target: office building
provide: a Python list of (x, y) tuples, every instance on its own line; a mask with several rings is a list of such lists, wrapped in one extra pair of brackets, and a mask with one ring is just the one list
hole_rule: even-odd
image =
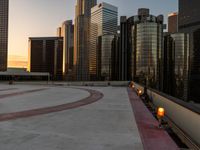
[(97, 1), (98, 0), (77, 0), (76, 8), (75, 11), (76, 11), (75, 16), (74, 35), (74, 64), (74, 75), (76, 80), (83, 81), (89, 80), (89, 55), (88, 51), (89, 47), (89, 40), (90, 22), (91, 12), (91, 8), (96, 5)]
[(9, 5), (9, 0), (0, 0), (0, 71), (6, 71), (7, 69), (7, 65), (8, 49), (8, 21)]
[[(97, 48), (97, 43), (98, 37), (102, 36), (106, 34), (106, 35), (110, 34), (115, 35), (117, 34), (117, 26), (118, 8), (104, 2), (97, 5), (91, 9), (91, 21), (90, 36), (90, 40), (89, 59), (89, 68), (90, 80), (97, 80), (97, 75), (98, 70), (97, 61), (101, 58), (97, 58), (99, 57), (97, 54), (98, 49)], [(104, 41), (103, 39), (102, 42), (106, 42), (105, 45), (111, 42), (111, 39), (107, 38), (106, 37)], [(107, 45), (106, 47), (108, 48), (109, 46), (110, 48), (112, 47)], [(108, 53), (112, 52), (111, 51), (110, 49)], [(105, 40), (109, 39), (108, 41)], [(104, 45), (104, 43), (101, 44)]]
[(127, 25), (128, 31), (128, 49), (129, 63), (128, 61), (129, 68), (129, 72), (130, 78), (137, 82), (141, 84), (147, 85), (149, 87), (157, 89), (161, 89), (162, 87), (162, 70), (163, 68), (161, 67), (162, 63), (162, 57), (163, 35), (163, 17), (162, 15), (156, 16), (150, 15), (149, 10), (150, 9), (148, 9), (143, 8), (138, 10), (138, 15), (128, 18), (127, 23), (129, 24)]
[(187, 101), (188, 95), (188, 79), (189, 61), (189, 35), (187, 34), (181, 33), (177, 33), (171, 35), (174, 41), (175, 46), (174, 51), (174, 68), (175, 86), (175, 94), (174, 96), (176, 97)]
[(128, 42), (128, 38), (127, 21), (127, 17), (125, 16), (121, 16), (120, 19), (120, 40), (119, 57), (119, 80), (126, 81), (128, 80), (128, 49), (127, 44), (128, 44), (127, 40)]
[(175, 89), (174, 91), (175, 83), (174, 62), (175, 58), (174, 49), (175, 49), (174, 40), (171, 35), (170, 33), (164, 33), (164, 38), (163, 55), (163, 84), (162, 91), (167, 94), (171, 95), (175, 95)]
[(171, 33), (177, 33), (178, 31), (178, 13), (176, 12), (174, 13), (172, 13), (168, 15), (168, 32)]
[(31, 72), (41, 72), (46, 73), (44, 72), (50, 73), (51, 77), (51, 79), (56, 80), (62, 80), (63, 78), (63, 38), (61, 37), (30, 37), (29, 40), (28, 62), (28, 71)]
[(199, 99), (200, 95), (200, 48), (200, 43), (199, 45), (200, 37), (200, 8), (200, 1), (198, 0), (189, 0), (191, 1), (185, 0), (179, 0), (179, 15), (178, 20), (179, 32), (189, 33), (190, 43), (190, 54), (189, 73), (189, 90), (188, 88), (189, 96), (188, 101), (194, 101), (199, 103), (200, 101)]
[(120, 40), (120, 35), (118, 32), (118, 34), (114, 36), (114, 38), (112, 42), (111, 55), (111, 61), (112, 65), (111, 63), (112, 69), (112, 81), (122, 81), (121, 76), (122, 73), (120, 69), (121, 69), (120, 63), (121, 55), (120, 43), (121, 39)]
[(163, 82), (164, 87), (163, 88), (163, 92), (183, 100), (187, 101), (188, 97), (188, 83), (189, 63), (189, 34), (183, 33), (176, 33), (172, 34), (165, 34), (164, 39), (164, 59), (163, 72), (164, 70), (163, 77)]
[(62, 38), (63, 36), (63, 74), (65, 78), (65, 80), (73, 80), (73, 60), (74, 44), (74, 26), (72, 20), (68, 20), (64, 22), (63, 22), (62, 26), (60, 30), (60, 34)]
[(115, 37), (115, 35), (111, 34), (107, 33), (109, 34), (105, 34), (98, 37), (97, 44), (97, 55), (97, 68), (96, 66), (97, 72), (97, 80), (108, 81), (112, 80), (112, 74), (113, 70), (112, 65), (113, 58), (112, 57), (112, 43)]

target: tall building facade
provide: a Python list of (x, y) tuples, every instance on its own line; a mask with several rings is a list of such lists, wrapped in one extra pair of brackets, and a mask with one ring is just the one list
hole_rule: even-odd
[(108, 81), (112, 80), (112, 71), (113, 73), (112, 62), (113, 59), (112, 54), (112, 43), (115, 37), (115, 35), (111, 34), (106, 34), (99, 36), (97, 42), (97, 60), (96, 64), (97, 63), (96, 67), (97, 71), (97, 76), (96, 80), (108, 80)]
[(8, 49), (8, 22), (9, 6), (9, 0), (0, 0), (0, 71), (6, 71), (7, 69), (7, 65)]
[(46, 72), (50, 73), (52, 79), (55, 80), (62, 80), (63, 78), (63, 38), (61, 37), (35, 37), (31, 37), (30, 39), (29, 37), (29, 42), (28, 61), (28, 71), (33, 72)]
[(88, 53), (89, 45), (89, 40), (90, 22), (91, 12), (91, 8), (97, 4), (97, 0), (77, 0), (77, 2), (75, 10), (75, 16), (74, 35), (74, 58), (73, 62), (74, 68), (74, 72), (75, 80), (84, 81), (89, 80), (89, 51)]
[(179, 15), (178, 20), (179, 32), (189, 33), (190, 39), (190, 52), (189, 77), (189, 96), (188, 101), (195, 101), (199, 103), (200, 103), (199, 97), (200, 97), (200, 51), (200, 43), (199, 45), (200, 37), (200, 8), (200, 1), (198, 0), (189, 0), (191, 1), (185, 0), (179, 0)]
[(175, 89), (174, 91), (175, 85), (175, 76), (174, 67), (175, 53), (175, 45), (174, 40), (171, 35), (170, 33), (164, 33), (164, 38), (163, 55), (163, 85), (162, 91), (167, 94), (172, 95), (172, 96), (175, 95)]
[(127, 43), (128, 39), (128, 30), (127, 25), (128, 25), (127, 21), (127, 17), (125, 16), (121, 16), (120, 19), (120, 43), (119, 47), (120, 45), (119, 52), (119, 80), (126, 81), (128, 80), (128, 45), (127, 47), (128, 41)]
[(149, 10), (150, 9), (148, 9), (143, 8), (138, 10), (138, 15), (136, 16), (131, 17), (127, 20), (128, 22), (128, 40), (129, 72), (131, 76), (131, 79), (141, 84), (147, 85), (149, 87), (157, 89), (161, 89), (162, 85), (162, 60), (163, 62), (162, 57), (163, 35), (163, 16), (161, 15), (157, 16), (150, 15)]
[[(98, 52), (99, 54), (97, 45), (98, 37), (102, 37), (102, 41), (100, 42), (106, 42), (100, 44), (103, 45), (105, 44), (107, 48), (110, 46), (106, 45), (109, 43), (112, 44), (111, 41), (110, 36), (108, 39), (107, 37), (109, 36), (103, 36), (104, 35), (111, 35), (109, 34), (115, 35), (117, 34), (118, 8), (104, 2), (97, 5), (91, 9), (91, 16), (90, 35), (90, 39), (89, 58), (89, 70), (90, 80), (97, 80), (98, 64), (97, 65), (99, 58), (97, 58), (103, 55), (97, 56)], [(101, 53), (103, 54), (105, 49), (102, 49)], [(109, 50), (108, 53), (111, 53), (111, 50)], [(111, 44), (110, 47), (111, 49)]]
[(183, 33), (175, 33), (173, 34), (166, 34), (164, 37), (164, 64), (163, 66), (164, 70), (163, 75), (164, 87), (163, 91), (166, 93), (183, 100), (187, 101), (188, 99), (188, 83), (189, 63), (189, 34)]
[(175, 45), (174, 52), (174, 69), (175, 87), (175, 94), (174, 96), (176, 97), (187, 101), (188, 97), (188, 80), (189, 62), (189, 36), (188, 34), (180, 33), (176, 33), (171, 35), (174, 41), (174, 47)]
[(66, 80), (73, 80), (73, 73), (72, 75), (73, 67), (73, 59), (74, 55), (73, 57), (74, 49), (74, 26), (72, 20), (68, 20), (64, 22), (63, 23), (61, 29), (61, 37), (63, 37), (63, 73)]
[(172, 13), (168, 15), (168, 32), (171, 33), (177, 33), (178, 31), (178, 13), (176, 12), (174, 13)]

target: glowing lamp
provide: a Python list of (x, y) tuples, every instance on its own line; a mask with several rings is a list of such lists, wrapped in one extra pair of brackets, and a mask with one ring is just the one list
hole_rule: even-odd
[(163, 118), (165, 114), (165, 109), (160, 107), (159, 107), (157, 112), (157, 116), (160, 118)]
[(138, 94), (141, 95), (142, 94), (142, 90), (138, 90)]

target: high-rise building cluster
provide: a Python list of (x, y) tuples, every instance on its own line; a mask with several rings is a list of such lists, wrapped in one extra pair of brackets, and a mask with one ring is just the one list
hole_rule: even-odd
[[(109, 80), (124, 81), (133, 80), (148, 87), (156, 89), (173, 96), (188, 101), (194, 101), (199, 102), (200, 92), (200, 25), (200, 0), (179, 0), (179, 12), (169, 14), (168, 19), (168, 32), (164, 32), (165, 27), (163, 15), (156, 16), (151, 14), (149, 9), (145, 8), (138, 9), (138, 14), (130, 17), (121, 16), (118, 26), (118, 8), (110, 4), (104, 2), (97, 4), (97, 0), (77, 0), (75, 10), (75, 17), (74, 21), (70, 20), (64, 21), (61, 26), (57, 29), (57, 36), (53, 37), (29, 37), (29, 61), (28, 70), (31, 72), (50, 72), (52, 80), (81, 81), (111, 81)], [(5, 71), (7, 67), (8, 23), (8, 0), (0, 0), (0, 71)]]

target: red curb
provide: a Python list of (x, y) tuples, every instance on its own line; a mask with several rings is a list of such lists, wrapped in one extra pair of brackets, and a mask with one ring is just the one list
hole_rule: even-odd
[(137, 96), (135, 92), (134, 92), (130, 89), (128, 89), (128, 93), (132, 108), (135, 118), (139, 131), (141, 138), (143, 144), (144, 150), (177, 150), (179, 149), (175, 142), (174, 142), (165, 130), (161, 129), (158, 128), (158, 123), (157, 121), (145, 106), (141, 99)]
[(84, 90), (90, 93), (90, 96), (79, 101), (66, 104), (64, 104), (56, 106), (48, 107), (44, 108), (40, 108), (31, 110), (24, 111), (11, 113), (1, 114), (0, 115), (0, 121), (4, 121), (13, 120), (21, 118), (26, 118), (34, 116), (42, 115), (50, 113), (62, 111), (71, 109), (76, 108), (93, 103), (99, 100), (103, 97), (103, 94), (99, 92), (94, 90), (85, 89), (75, 88), (77, 89)]

